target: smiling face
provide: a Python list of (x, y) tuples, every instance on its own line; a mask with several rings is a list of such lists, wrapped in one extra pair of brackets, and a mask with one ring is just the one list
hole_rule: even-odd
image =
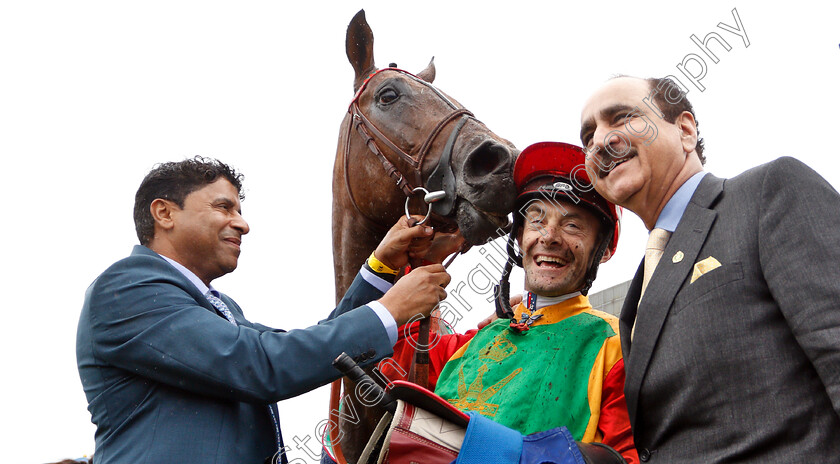
[(249, 232), (249, 227), (241, 215), (241, 208), (238, 190), (226, 179), (222, 178), (195, 191), (186, 196), (183, 208), (179, 208), (174, 203), (170, 202), (169, 222), (165, 224), (164, 243), (163, 254), (182, 264), (193, 272), (207, 285), (214, 279), (233, 271), (236, 267), (240, 253), (241, 237)]
[(690, 113), (684, 112), (672, 124), (659, 117), (659, 111), (651, 109), (643, 100), (650, 95), (650, 84), (643, 79), (624, 77), (611, 80), (589, 98), (583, 109), (581, 117), (581, 142), (588, 153), (586, 166), (597, 174), (594, 183), (595, 189), (607, 199), (638, 213), (650, 230), (667, 202), (686, 179), (703, 168), (694, 150), (697, 140), (696, 124)]
[(542, 296), (557, 296), (577, 291), (582, 288), (587, 271), (592, 263), (600, 228), (600, 222), (595, 215), (585, 208), (566, 202), (562, 202), (562, 209), (559, 205), (536, 199), (525, 210), (524, 224), (519, 233), (518, 239), (523, 255), (523, 267), (525, 271), (525, 289)]

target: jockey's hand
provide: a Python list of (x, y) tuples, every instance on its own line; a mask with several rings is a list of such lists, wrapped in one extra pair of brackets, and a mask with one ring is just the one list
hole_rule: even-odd
[(477, 324), (477, 328), (480, 330), (491, 323), (497, 319), (498, 319), (498, 317), (495, 313), (495, 312)]
[(442, 263), (448, 256), (461, 250), (465, 241), (459, 230), (453, 233), (436, 233), (426, 254), (423, 258), (426, 261), (434, 263)]
[[(400, 220), (389, 230), (374, 252), (376, 258), (391, 269), (399, 270), (409, 263), (409, 259), (419, 259), (424, 257), (428, 252), (434, 237), (434, 229), (426, 225), (411, 226), (409, 219), (405, 216), (401, 216)], [(422, 216), (412, 216), (412, 224), (422, 219)]]
[[(495, 312), (483, 320), (478, 323), (477, 328), (480, 330), (494, 321), (499, 318)], [(523, 299), (523, 295), (519, 294), (510, 297), (509, 302), (511, 308), (515, 308)]]
[(405, 324), (416, 314), (421, 314), (428, 317), (431, 312), (447, 295), (444, 287), (449, 284), (451, 277), (439, 263), (415, 268), (408, 274), (399, 279), (393, 287), (385, 293), (383, 297), (378, 300), (393, 316), (398, 326)]

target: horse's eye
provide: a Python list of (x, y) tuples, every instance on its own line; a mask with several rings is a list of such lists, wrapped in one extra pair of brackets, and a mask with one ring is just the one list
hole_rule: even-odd
[(379, 93), (378, 98), (379, 103), (382, 104), (387, 105), (392, 103), (398, 99), (399, 95), (396, 90), (390, 88), (386, 88)]

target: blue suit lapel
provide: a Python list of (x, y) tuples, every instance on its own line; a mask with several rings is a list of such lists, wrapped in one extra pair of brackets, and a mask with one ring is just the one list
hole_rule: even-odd
[[(214, 313), (224, 318), (190, 280), (157, 253), (147, 247), (140, 245), (136, 245), (132, 251), (132, 255), (140, 255), (149, 256), (158, 259), (162, 264), (161, 268), (166, 270), (166, 276), (176, 281), (181, 288), (185, 291), (195, 300), (197, 304)], [(221, 299), (231, 308), (232, 301), (223, 294)], [(239, 318), (235, 317), (239, 323)]]
[[(631, 424), (635, 424), (638, 410), (639, 392), (664, 323), (678, 292), (692, 270), (697, 257), (717, 217), (717, 213), (709, 207), (722, 191), (724, 180), (708, 174), (704, 177), (688, 205), (678, 226), (665, 249), (663, 256), (651, 278), (642, 301), (638, 305), (643, 265), (637, 273), (622, 309), (622, 349), (629, 347), (629, 353), (624, 351), (626, 376), (625, 393)], [(630, 328), (632, 324), (631, 314), (635, 316), (637, 303), (638, 309), (634, 341), (629, 344)], [(675, 263), (673, 258), (678, 251), (682, 253), (682, 258)]]

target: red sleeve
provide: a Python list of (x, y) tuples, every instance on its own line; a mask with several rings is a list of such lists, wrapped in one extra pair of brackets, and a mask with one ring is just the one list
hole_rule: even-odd
[(625, 375), (623, 358), (615, 364), (607, 375), (603, 384), (602, 401), (598, 428), (603, 437), (602, 442), (618, 451), (629, 464), (639, 464), (639, 458), (635, 447), (624, 395), (624, 389)]
[(474, 329), (462, 334), (443, 335), (435, 346), (430, 349), (430, 390), (434, 391), (436, 383), (447, 361), (451, 358), (454, 353), (474, 337), (478, 330)]
[[(389, 381), (398, 380), (407, 380), (407, 374), (412, 364), (419, 327), (419, 320), (407, 326), (399, 326), (398, 331), (398, 339), (394, 347), (394, 354), (389, 358), (379, 362), (379, 370)], [(446, 362), (458, 349), (469, 341), (478, 330), (471, 330), (464, 334), (450, 334), (446, 335), (436, 334), (430, 335), (430, 343), (435, 343), (429, 350), (430, 363), (429, 370), (429, 389), (433, 391), (438, 378)]]

